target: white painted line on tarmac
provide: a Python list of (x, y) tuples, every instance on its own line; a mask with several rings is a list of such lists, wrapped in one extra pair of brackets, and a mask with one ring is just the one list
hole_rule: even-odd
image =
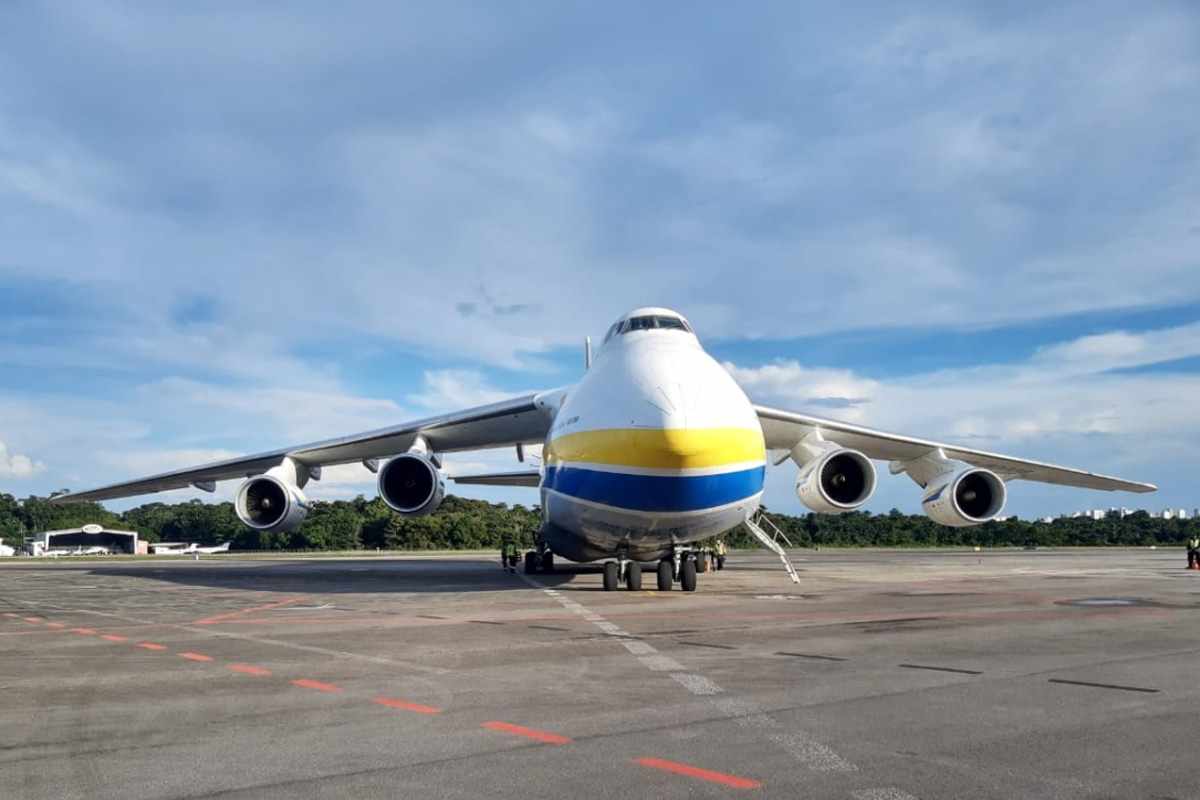
[(670, 676), (692, 693), (699, 696), (712, 696), (722, 693), (724, 690), (707, 678), (701, 675), (688, 673), (674, 673)]
[[(786, 728), (749, 700), (724, 696), (724, 689), (707, 677), (691, 672), (676, 660), (659, 652), (654, 646), (643, 640), (632, 638), (630, 634), (619, 626), (606, 620), (603, 616), (522, 573), (517, 573), (528, 585), (541, 591), (565, 608), (575, 613), (615, 639), (650, 670), (670, 673), (672, 678), (694, 696), (710, 698), (718, 710), (730, 717), (741, 727), (754, 730), (781, 749), (806, 768), (820, 773), (856, 773), (858, 767), (805, 731)], [(853, 791), (853, 800), (917, 800), (919, 799), (896, 788), (875, 788)]]
[(686, 669), (684, 666), (674, 659), (665, 655), (656, 653), (649, 655), (641, 656), (638, 659), (642, 664), (653, 671), (666, 672), (680, 672)]
[(855, 772), (859, 768), (805, 731), (785, 728), (782, 724), (769, 716), (760, 712), (755, 704), (739, 698), (721, 698), (713, 701), (719, 709), (732, 717), (742, 727), (759, 730), (767, 738), (809, 769), (818, 772)]
[(875, 788), (854, 791), (850, 794), (853, 800), (918, 800), (912, 795), (893, 787)]

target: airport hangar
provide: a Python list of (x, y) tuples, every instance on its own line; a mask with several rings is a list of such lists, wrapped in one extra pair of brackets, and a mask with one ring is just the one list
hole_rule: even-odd
[(107, 548), (113, 552), (142, 555), (148, 554), (148, 544), (140, 540), (137, 532), (111, 529), (95, 524), (88, 524), (77, 528), (43, 532), (34, 536), (34, 541), (44, 552), (54, 549), (60, 549), (98, 546)]

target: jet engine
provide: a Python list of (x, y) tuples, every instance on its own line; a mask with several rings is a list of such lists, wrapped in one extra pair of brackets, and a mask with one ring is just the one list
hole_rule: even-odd
[(241, 487), (236, 495), (235, 508), (238, 517), (246, 525), (257, 530), (267, 532), (284, 532), (294, 530), (304, 521), (309, 509), (309, 504), (303, 492), (282, 474), (275, 474), (275, 469), (265, 474), (248, 479)]
[(859, 508), (869, 500), (875, 490), (876, 482), (875, 468), (870, 459), (858, 451), (833, 446), (803, 464), (796, 481), (796, 491), (802, 503), (814, 512), (823, 513), (842, 513)]
[(432, 513), (440, 506), (445, 494), (445, 482), (437, 466), (428, 454), (414, 450), (391, 459), (380, 467), (378, 473), (378, 493), (388, 506), (399, 514), (407, 516), (424, 516)]
[(925, 513), (936, 522), (949, 527), (967, 527), (983, 524), (997, 517), (1003, 509), (1006, 501), (1006, 488), (1004, 482), (994, 473), (988, 470), (964, 465), (963, 469), (943, 475), (930, 483), (922, 502)]

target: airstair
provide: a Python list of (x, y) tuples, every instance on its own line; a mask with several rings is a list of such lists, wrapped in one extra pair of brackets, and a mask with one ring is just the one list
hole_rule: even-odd
[[(763, 511), (759, 510), (754, 516), (745, 520), (746, 527), (765, 548), (775, 553), (780, 559), (792, 582), (798, 584), (800, 579), (783, 546), (790, 548), (794, 547), (781, 530)], [(770, 528), (769, 533), (764, 528)], [(779, 544), (782, 539), (783, 545)]]

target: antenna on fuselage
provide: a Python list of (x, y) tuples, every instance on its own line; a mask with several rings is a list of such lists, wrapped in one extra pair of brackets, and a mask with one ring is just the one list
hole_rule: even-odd
[(592, 341), (590, 335), (585, 338), (585, 369), (590, 369), (592, 362)]

